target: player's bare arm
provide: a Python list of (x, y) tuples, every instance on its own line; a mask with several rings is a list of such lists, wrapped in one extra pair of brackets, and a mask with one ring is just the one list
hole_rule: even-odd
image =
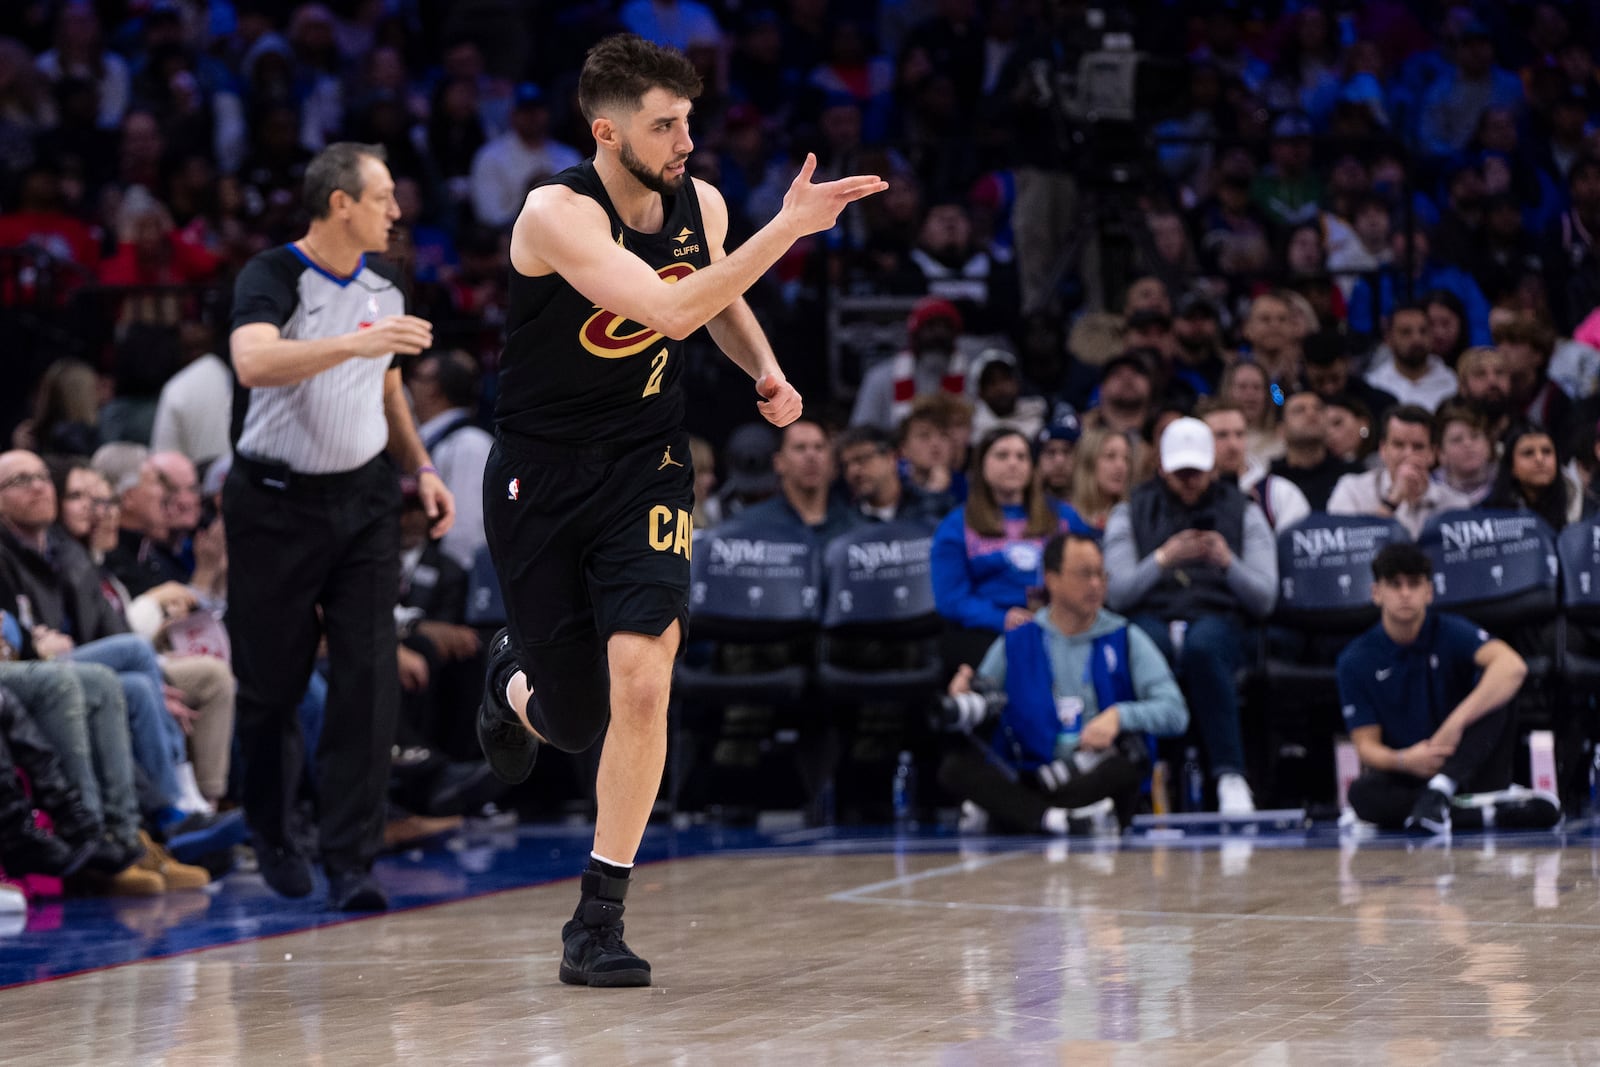
[[(772, 424), (781, 427), (793, 422), (803, 411), (802, 397), (787, 380), (761, 326), (744, 298), (740, 296), (707, 324), (708, 331), (722, 352), (751, 376), (762, 399), (757, 409)], [(705, 226), (709, 258), (715, 263), (726, 258), (725, 244), (728, 222), (726, 203), (719, 191), (708, 183), (693, 178)]]
[(230, 336), (230, 349), (235, 370), (242, 385), (248, 388), (289, 386), (301, 382), (352, 358), (387, 358), (394, 354), (415, 355), (432, 346), (432, 328), (427, 321), (411, 315), (394, 315), (378, 320), (371, 327), (335, 337), (309, 340), (283, 338), (278, 327), (270, 323), (248, 323), (233, 330)]
[(645, 325), (671, 338), (682, 339), (709, 322), (755, 282), (801, 237), (831, 228), (845, 205), (888, 188), (878, 176), (854, 176), (824, 183), (812, 183), (816, 159), (809, 153), (777, 216), (733, 254), (675, 283), (666, 282), (641, 260), (614, 242), (604, 210), (595, 202), (556, 185), (531, 191), (513, 229), (511, 259), (518, 272), (534, 277), (557, 273), (597, 306)]

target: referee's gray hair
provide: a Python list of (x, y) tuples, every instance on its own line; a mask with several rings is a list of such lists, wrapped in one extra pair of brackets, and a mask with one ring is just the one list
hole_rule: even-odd
[(383, 145), (352, 142), (337, 142), (329, 145), (315, 156), (306, 168), (303, 189), (305, 206), (313, 219), (327, 218), (331, 214), (330, 197), (336, 191), (343, 191), (353, 199), (359, 200), (363, 189), (360, 161), (362, 157), (370, 157), (382, 162), (386, 161), (387, 152)]

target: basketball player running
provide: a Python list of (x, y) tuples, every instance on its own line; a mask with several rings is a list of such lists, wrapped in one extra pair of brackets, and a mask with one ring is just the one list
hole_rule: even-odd
[(501, 364), (496, 438), (484, 481), (486, 532), (507, 605), (508, 625), (492, 645), (477, 735), (499, 777), (515, 783), (530, 775), (540, 743), (577, 753), (605, 735), (598, 775), (594, 846), (575, 916), (563, 928), (562, 982), (595, 986), (648, 986), (651, 967), (624, 944), (622, 920), (628, 877), (663, 775), (671, 671), (686, 623), (694, 475), (683, 420), (682, 340), (703, 325), (722, 350), (755, 380), (760, 414), (779, 427), (801, 415), (801, 397), (786, 380), (760, 327), (741, 295), (801, 237), (831, 228), (846, 205), (888, 187), (874, 175), (812, 184), (816, 158), (808, 155), (777, 216), (731, 255), (722, 250), (729, 215), (718, 191), (686, 175), (691, 104), (702, 84), (683, 54), (622, 34), (592, 48), (579, 79), (579, 101), (597, 144), (595, 157), (548, 180), (529, 194), (513, 230), (508, 338)]

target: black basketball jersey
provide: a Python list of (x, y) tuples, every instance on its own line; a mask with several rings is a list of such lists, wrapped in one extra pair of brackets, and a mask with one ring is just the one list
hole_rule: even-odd
[[(594, 305), (558, 274), (530, 278), (511, 267), (507, 338), (500, 365), (496, 420), (498, 427), (535, 439), (576, 444), (644, 440), (679, 430), (685, 405), (681, 387), (683, 343)], [(550, 177), (544, 184), (559, 184), (599, 202), (611, 222), (611, 239), (643, 260), (663, 278), (673, 282), (711, 264), (700, 209), (691, 178), (676, 193), (664, 198), (664, 224), (657, 233), (640, 233), (623, 224), (590, 160)]]

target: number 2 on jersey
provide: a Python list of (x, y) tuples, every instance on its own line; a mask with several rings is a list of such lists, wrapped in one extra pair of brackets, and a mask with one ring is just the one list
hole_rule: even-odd
[(668, 348), (663, 348), (652, 358), (651, 372), (643, 392), (642, 396), (658, 395), (661, 391), (661, 384), (669, 356)]

